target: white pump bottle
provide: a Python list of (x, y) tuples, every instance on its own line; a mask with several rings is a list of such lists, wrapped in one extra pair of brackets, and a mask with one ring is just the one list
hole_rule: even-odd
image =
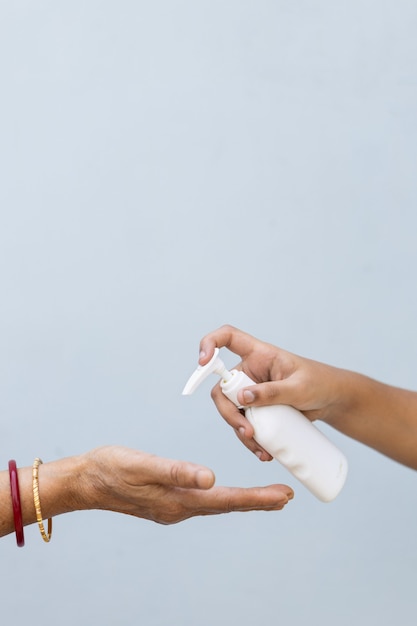
[(211, 373), (218, 374), (221, 378), (220, 386), (224, 394), (239, 408), (245, 409), (245, 416), (254, 428), (254, 440), (285, 467), (313, 494), (321, 501), (328, 502), (334, 500), (341, 490), (345, 482), (347, 474), (347, 460), (341, 451), (307, 418), (295, 408), (285, 405), (276, 405), (246, 408), (241, 406), (237, 399), (237, 394), (240, 389), (256, 384), (244, 372), (236, 370), (228, 371), (219, 357), (219, 350), (217, 347), (212, 358), (206, 366), (198, 366), (188, 381), (183, 391), (183, 395), (190, 395)]

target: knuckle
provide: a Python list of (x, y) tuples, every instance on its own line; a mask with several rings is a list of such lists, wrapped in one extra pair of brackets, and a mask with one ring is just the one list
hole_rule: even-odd
[(212, 399), (215, 403), (217, 405), (219, 401), (221, 401), (224, 397), (219, 384), (216, 384), (211, 390), (210, 394)]
[(237, 330), (238, 329), (229, 324), (224, 324), (220, 329), (221, 333), (227, 338), (225, 342), (225, 347), (229, 347), (232, 341), (233, 336), (236, 334)]
[(234, 332), (236, 329), (235, 327), (229, 324), (225, 324), (221, 326), (221, 329), (222, 331), (230, 333), (230, 332)]
[(263, 394), (265, 399), (267, 400), (278, 399), (280, 394), (279, 391), (279, 387), (273, 383), (265, 385), (263, 392)]
[(226, 498), (224, 505), (224, 511), (225, 513), (229, 513), (233, 511), (234, 509), (232, 499), (230, 496)]
[(171, 467), (170, 472), (170, 477), (172, 484), (177, 485), (179, 484), (180, 480), (180, 469), (178, 465), (174, 463)]

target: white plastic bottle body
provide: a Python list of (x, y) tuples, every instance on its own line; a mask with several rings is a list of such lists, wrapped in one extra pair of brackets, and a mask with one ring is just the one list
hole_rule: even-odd
[[(340, 450), (307, 418), (295, 408), (285, 405), (273, 405), (269, 406), (246, 408), (244, 413), (254, 429), (254, 438), (265, 450), (285, 467), (312, 493), (323, 502), (330, 502), (339, 494), (346, 480), (348, 466), (346, 458)], [(240, 408), (242, 408), (237, 399), (237, 394), (240, 389), (255, 384), (252, 380), (241, 371), (232, 370), (233, 378), (221, 382), (222, 392)]]

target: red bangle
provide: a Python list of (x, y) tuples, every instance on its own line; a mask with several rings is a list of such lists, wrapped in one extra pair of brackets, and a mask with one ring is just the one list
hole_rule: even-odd
[(9, 469), (10, 483), (14, 522), (17, 546), (22, 547), (24, 546), (24, 536), (22, 515), (17, 468), (15, 460), (10, 460), (8, 464)]

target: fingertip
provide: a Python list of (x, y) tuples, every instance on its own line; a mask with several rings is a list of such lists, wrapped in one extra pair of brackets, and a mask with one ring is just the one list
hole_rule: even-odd
[(238, 396), (238, 400), (244, 405), (248, 405), (254, 402), (255, 398), (255, 394), (249, 389), (244, 389), (239, 392)]
[(235, 428), (234, 429), (236, 434), (240, 441), (246, 446), (251, 443), (251, 441), (253, 437), (253, 429), (248, 427), (247, 425), (239, 425)]
[(215, 482), (215, 476), (213, 471), (209, 469), (202, 469), (197, 471), (196, 475), (196, 479), (197, 487), (201, 489), (208, 489), (212, 488)]
[(205, 350), (203, 349), (201, 349), (199, 354), (199, 358), (198, 361), (200, 365), (204, 365), (206, 362), (207, 358), (207, 354)]
[(294, 494), (295, 496), (293, 489), (287, 485), (278, 485), (281, 489), (285, 488), (284, 494), (287, 499), (287, 503), (294, 498)]
[(257, 450), (256, 449), (255, 454), (260, 461), (263, 462), (270, 462), (273, 458), (269, 453), (264, 450)]
[(277, 484), (272, 486), (276, 491), (277, 497), (280, 504), (283, 509), (294, 497), (294, 492), (290, 486), (282, 484)]
[(198, 361), (200, 365), (206, 365), (214, 354), (215, 344), (209, 340), (204, 337), (200, 343), (199, 352), (199, 357)]

